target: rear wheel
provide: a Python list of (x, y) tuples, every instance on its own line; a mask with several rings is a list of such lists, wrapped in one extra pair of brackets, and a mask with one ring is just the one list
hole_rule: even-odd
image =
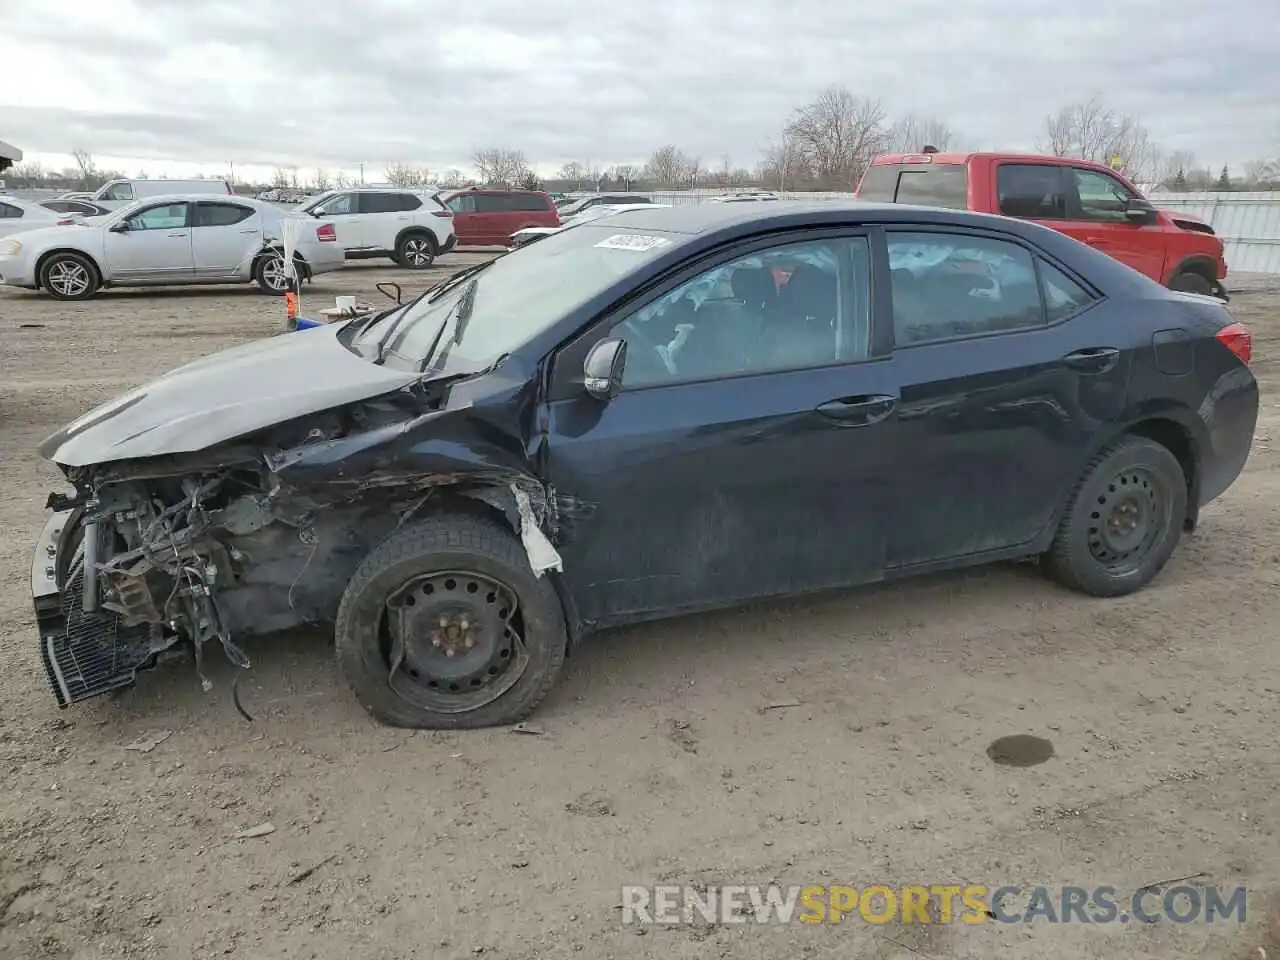
[(1186, 292), (1205, 295), (1212, 295), (1214, 291), (1214, 284), (1202, 275), (1191, 271), (1184, 271), (1173, 278), (1169, 285), (1170, 289), (1181, 292)]
[(1118, 596), (1131, 593), (1151, 581), (1167, 562), (1179, 541), (1187, 508), (1187, 482), (1180, 463), (1166, 447), (1145, 438), (1127, 436), (1092, 459), (1070, 501), (1050, 549), (1043, 558), (1049, 575), (1064, 586), (1095, 596)]
[(395, 259), (400, 265), (409, 269), (424, 269), (431, 266), (436, 256), (436, 246), (431, 237), (422, 233), (414, 233), (403, 236), (398, 242), (395, 253)]
[(563, 666), (567, 637), (558, 595), (547, 577), (535, 578), (523, 546), (511, 532), (486, 518), (448, 514), (404, 528), (373, 550), (354, 573), (341, 602), (334, 629), (338, 664), (360, 702), (380, 721), (395, 726), (436, 729), (485, 727), (513, 723), (528, 715), (551, 689)]
[(75, 301), (88, 299), (96, 293), (101, 285), (97, 267), (85, 256), (72, 252), (58, 252), (43, 263), (40, 273), (40, 285), (51, 298), (62, 301)]

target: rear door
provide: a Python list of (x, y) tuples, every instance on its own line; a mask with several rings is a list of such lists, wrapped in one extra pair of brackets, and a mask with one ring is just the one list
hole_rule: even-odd
[(202, 201), (196, 203), (192, 229), (192, 249), (195, 278), (229, 278), (240, 274), (262, 247), (263, 229), (262, 218), (257, 209), (229, 201)]
[(190, 225), (190, 204), (185, 201), (144, 206), (124, 221), (128, 228), (121, 232), (106, 231), (104, 241), (105, 257), (112, 279), (121, 282), (183, 282), (195, 278), (192, 245), (192, 231)]
[(364, 227), (364, 245), (371, 250), (389, 251), (394, 250), (397, 236), (400, 230), (411, 223), (411, 216), (408, 211), (421, 205), (421, 201), (411, 194), (395, 192), (361, 192), (360, 197), (360, 209)]
[(888, 542), (887, 566), (896, 570), (984, 557), (1033, 543), (1046, 530), (1085, 463), (1098, 433), (1123, 413), (1132, 353), (1123, 330), (1100, 321), (1099, 296), (1078, 279), (1011, 235), (920, 225), (886, 230), (893, 303), (895, 376), (901, 387), (899, 426), (901, 449), (896, 520)]
[(477, 238), (482, 235), (480, 215), (477, 211), (477, 192), (470, 191), (448, 198), (446, 205), (454, 215), (453, 220), (454, 230), (460, 245), (475, 245), (480, 242)]

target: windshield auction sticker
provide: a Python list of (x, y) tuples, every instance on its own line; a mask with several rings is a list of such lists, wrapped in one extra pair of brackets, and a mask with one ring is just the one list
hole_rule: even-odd
[(661, 237), (642, 235), (636, 235), (616, 234), (594, 245), (599, 248), (629, 250), (639, 252), (649, 251), (669, 244), (669, 240)]

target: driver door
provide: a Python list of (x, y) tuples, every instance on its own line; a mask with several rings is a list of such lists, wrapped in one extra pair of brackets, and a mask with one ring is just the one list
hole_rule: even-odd
[(368, 245), (365, 234), (364, 219), (361, 215), (356, 192), (347, 191), (334, 196), (312, 211), (314, 215), (329, 221), (334, 225), (339, 246), (348, 251), (360, 250)]
[[(546, 473), (559, 496), (564, 575), (583, 619), (601, 626), (880, 579), (884, 572), (896, 430), (896, 396), (887, 363), (872, 357), (871, 236), (864, 231), (807, 231), (732, 248), (714, 266), (685, 270), (639, 303), (609, 317), (557, 356), (548, 419)], [(628, 345), (621, 391), (608, 402), (592, 398), (582, 387), (582, 362), (590, 347), (605, 337), (621, 337)]]
[(190, 221), (190, 204), (186, 202), (167, 202), (144, 207), (123, 221), (123, 231), (107, 231), (104, 243), (106, 258), (114, 282), (157, 282), (182, 283), (195, 278)]

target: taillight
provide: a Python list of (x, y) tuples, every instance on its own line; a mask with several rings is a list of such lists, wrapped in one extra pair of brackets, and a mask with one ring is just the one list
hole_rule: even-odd
[(1216, 338), (1243, 362), (1248, 365), (1251, 361), (1252, 345), (1252, 335), (1248, 328), (1242, 323), (1234, 322), (1225, 327), (1217, 333)]
[(323, 224), (317, 228), (316, 233), (317, 240), (320, 242), (336, 242), (336, 230), (333, 224)]

